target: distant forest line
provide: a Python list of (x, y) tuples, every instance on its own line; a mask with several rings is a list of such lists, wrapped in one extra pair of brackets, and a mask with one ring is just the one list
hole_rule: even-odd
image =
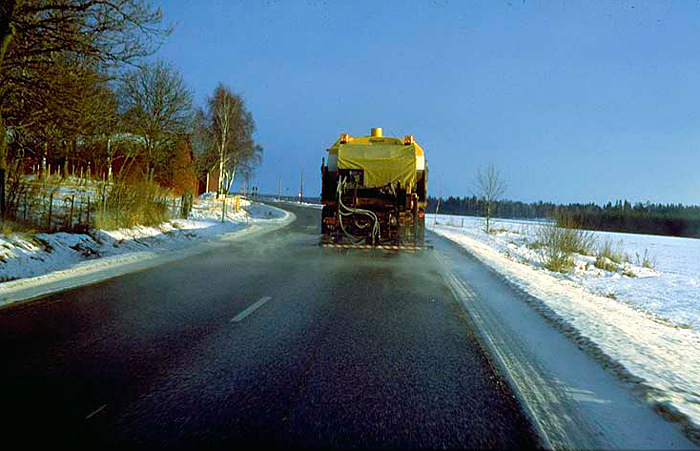
[[(556, 219), (565, 216), (573, 219), (578, 226), (583, 229), (617, 232), (638, 233), (700, 238), (700, 206), (689, 206), (678, 204), (631, 203), (626, 200), (620, 200), (614, 203), (610, 202), (602, 206), (592, 203), (557, 204), (542, 201), (529, 203), (509, 200), (494, 201), (492, 208), (492, 217), (517, 219), (518, 218), (547, 218)], [(485, 216), (487, 202), (475, 196), (467, 197), (450, 197), (440, 200), (439, 214), (474, 216)], [(438, 198), (428, 197), (427, 213), (435, 213), (438, 206)]]

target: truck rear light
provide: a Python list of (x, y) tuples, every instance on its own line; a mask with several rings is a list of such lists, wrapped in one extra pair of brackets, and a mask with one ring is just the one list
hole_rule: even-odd
[(329, 226), (335, 226), (337, 222), (336, 218), (331, 216), (323, 218), (324, 225), (325, 224)]
[(425, 215), (425, 212), (422, 210), (418, 210), (417, 215), (418, 218), (420, 219), (424, 219)]

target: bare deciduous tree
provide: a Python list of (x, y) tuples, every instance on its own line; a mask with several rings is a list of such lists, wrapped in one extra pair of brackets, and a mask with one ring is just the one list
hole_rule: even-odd
[(28, 110), (38, 116), (49, 111), (45, 104), (47, 99), (61, 98), (62, 88), (55, 78), (45, 76), (61, 58), (81, 59), (92, 64), (105, 66), (127, 62), (153, 53), (172, 29), (159, 27), (162, 16), (159, 10), (152, 8), (148, 0), (3, 0), (0, 4), (0, 138), (0, 169), (6, 166), (6, 125), (15, 128), (17, 120), (16, 115), (25, 115)]
[[(28, 95), (20, 90), (7, 97), (16, 101), (15, 111), (12, 117), (12, 135), (15, 150), (21, 145), (31, 155), (38, 157), (44, 170), (46, 159), (52, 156), (66, 159), (71, 154), (75, 154), (77, 137), (94, 134), (96, 125), (104, 123), (105, 102), (103, 97), (96, 98), (106, 83), (105, 75), (88, 62), (80, 59), (65, 57), (57, 57), (54, 65), (41, 71), (42, 86), (47, 88), (48, 95)], [(40, 76), (36, 69), (33, 76)]]
[(118, 153), (123, 157), (127, 157), (130, 149), (125, 145), (125, 140), (120, 139), (120, 134), (125, 132), (124, 126), (118, 113), (119, 105), (117, 95), (106, 76), (102, 75), (83, 87), (77, 97), (77, 116), (74, 122), (77, 131), (70, 146), (65, 152), (65, 172), (68, 173), (68, 161), (81, 164), (92, 163), (96, 169), (100, 166), (100, 173), (111, 181), (113, 177), (113, 166)]
[(506, 186), (498, 171), (493, 165), (489, 165), (485, 171), (478, 169), (475, 183), (476, 195), (482, 198), (486, 205), (486, 232), (489, 233), (490, 229), (490, 220), (493, 204), (496, 201), (503, 195), (506, 189)]
[(107, 179), (111, 181), (113, 177), (113, 165), (117, 150), (124, 148), (115, 144), (115, 136), (121, 131), (123, 125), (118, 112), (119, 106), (116, 92), (104, 81), (92, 84), (87, 90), (80, 104), (81, 115), (84, 121), (82, 134), (84, 143), (91, 144), (91, 151), (86, 157), (94, 162), (101, 161), (106, 165)]
[(148, 178), (153, 179), (154, 173), (162, 167), (172, 155), (179, 139), (191, 130), (192, 110), (192, 94), (185, 84), (181, 74), (170, 64), (161, 61), (156, 63), (145, 64), (125, 74), (122, 78), (119, 90), (122, 112), (129, 129), (140, 138), (144, 157), (148, 165)]

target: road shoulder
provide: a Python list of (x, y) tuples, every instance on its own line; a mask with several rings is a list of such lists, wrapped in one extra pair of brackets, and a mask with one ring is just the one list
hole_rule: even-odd
[(608, 449), (620, 448), (635, 449), (691, 449), (696, 448), (681, 431), (677, 424), (665, 421), (635, 390), (635, 384), (618, 378), (614, 371), (587, 353), (579, 342), (555, 327), (523, 298), (523, 294), (504, 282), (501, 277), (466, 250), (444, 238), (432, 235), (436, 256), (443, 268), (445, 281), (479, 327), (483, 342), (496, 364), (510, 381), (511, 388), (520, 399), (535, 425), (554, 448), (589, 449), (593, 448)]

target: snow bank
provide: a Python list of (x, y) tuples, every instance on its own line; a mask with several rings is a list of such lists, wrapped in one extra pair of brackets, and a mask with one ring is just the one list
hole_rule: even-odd
[(278, 202), (291, 205), (304, 207), (308, 208), (321, 209), (323, 208), (323, 205), (319, 203), (314, 203), (302, 202), (286, 200), (279, 200)]
[(241, 200), (241, 211), (233, 211), (233, 201), (228, 199), (227, 210), (224, 217), (221, 199), (196, 199), (190, 219), (175, 219), (155, 227), (138, 227), (114, 230), (93, 230), (89, 235), (64, 233), (40, 234), (30, 237), (15, 234), (8, 236), (0, 235), (0, 288), (0, 306), (16, 299), (7, 295), (27, 286), (34, 286), (113, 266), (127, 264), (146, 259), (152, 259), (164, 254), (170, 254), (197, 246), (203, 241), (238, 234), (246, 229), (285, 225), (293, 219), (292, 214), (273, 207)]
[(551, 272), (543, 268), (538, 256), (527, 246), (534, 241), (535, 229), (542, 226), (533, 222), (493, 221), (493, 229), (503, 230), (495, 234), (485, 234), (480, 218), (439, 216), (436, 224), (434, 214), (425, 219), (429, 229), (461, 245), (503, 276), (505, 280), (532, 296), (550, 312), (549, 320), (561, 323), (560, 328), (574, 328), (579, 345), (595, 354), (602, 353), (605, 361), (621, 366), (615, 372), (638, 386), (643, 394), (663, 413), (686, 425), (697, 433), (700, 427), (700, 292), (698, 288), (700, 240), (626, 234), (595, 233), (601, 238), (623, 239), (622, 249), (631, 254), (648, 249), (657, 259), (655, 271), (631, 264), (627, 267), (638, 277), (630, 277), (593, 268), (586, 256), (577, 256), (575, 272), (567, 275)]

